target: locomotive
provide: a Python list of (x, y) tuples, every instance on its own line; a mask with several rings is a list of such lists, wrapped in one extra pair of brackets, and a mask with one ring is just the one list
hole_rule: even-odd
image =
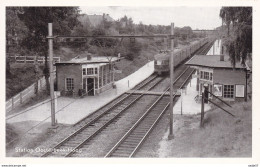
[[(199, 41), (176, 52), (174, 52), (174, 67), (178, 66), (180, 64), (188, 58), (202, 46), (208, 42), (208, 38), (204, 38), (200, 40)], [(156, 54), (154, 57), (154, 70), (157, 74), (162, 75), (160, 74), (168, 73), (170, 70), (170, 65), (169, 63), (170, 53), (166, 51)]]

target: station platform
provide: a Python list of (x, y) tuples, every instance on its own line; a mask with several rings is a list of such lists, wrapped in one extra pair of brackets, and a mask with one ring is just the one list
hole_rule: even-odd
[[(154, 71), (154, 63), (155, 62), (151, 61), (135, 72), (128, 76), (120, 80), (115, 82), (116, 89), (112, 89), (104, 92), (96, 96), (87, 96), (83, 98), (58, 97), (57, 101), (57, 105), (56, 118), (57, 123), (68, 124), (74, 124), (91, 113), (103, 106), (124, 93), (130, 93), (130, 89), (134, 88), (137, 84), (144, 80), (151, 75)], [(44, 119), (44, 123), (51, 122), (51, 106), (49, 101), (43, 101), (25, 109), (16, 113), (6, 116), (6, 123), (13, 124), (13, 123), (19, 126), (22, 124), (29, 124), (32, 126), (41, 123)], [(180, 108), (184, 109), (183, 114), (196, 114), (200, 112), (200, 104), (198, 104), (194, 101), (194, 97), (198, 94), (195, 90), (187, 88), (187, 92), (183, 98), (183, 104), (180, 99), (174, 107), (174, 114), (180, 114)], [(215, 44), (214, 53), (218, 53), (220, 44), (216, 42)], [(161, 95), (163, 92), (146, 92), (146, 94), (155, 95)], [(211, 107), (205, 105), (205, 110), (207, 110)], [(195, 84), (192, 79), (192, 88)], [(136, 93), (142, 93), (144, 92), (136, 91)], [(182, 104), (184, 107), (180, 107)], [(27, 128), (30, 129), (30, 127)]]
[[(144, 80), (151, 75), (154, 71), (153, 61), (151, 61), (132, 74), (120, 80), (115, 82), (116, 89), (111, 89), (104, 92), (98, 95), (94, 96), (86, 96), (82, 98), (60, 97), (57, 100), (57, 104), (56, 119), (58, 123), (67, 124), (74, 124), (91, 113), (95, 111), (99, 108), (103, 106), (119, 96), (133, 88), (139, 83)], [(32, 125), (37, 124), (42, 121), (45, 120), (44, 122), (51, 122), (50, 115), (51, 117), (51, 107), (50, 102), (44, 101), (17, 113), (9, 115), (6, 119), (6, 122), (11, 124), (13, 123), (17, 123), (32, 122)], [(16, 115), (20, 113), (23, 114)]]

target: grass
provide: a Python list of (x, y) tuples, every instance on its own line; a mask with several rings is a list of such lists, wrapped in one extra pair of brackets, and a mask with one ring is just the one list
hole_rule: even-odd
[(199, 128), (200, 117), (199, 115), (191, 117), (192, 116), (181, 116), (175, 117), (175, 139), (170, 141), (165, 140), (161, 142), (162, 150), (170, 148), (164, 156), (171, 157), (252, 157), (252, 107), (251, 102), (239, 102), (232, 104), (232, 109), (227, 109), (233, 113), (236, 117), (235, 118), (229, 115), (218, 108), (213, 109), (205, 114), (205, 121), (204, 128)]

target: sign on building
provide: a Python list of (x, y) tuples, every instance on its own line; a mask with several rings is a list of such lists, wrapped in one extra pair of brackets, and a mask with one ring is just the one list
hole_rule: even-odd
[(216, 96), (222, 96), (222, 94), (223, 86), (219, 84), (214, 84), (213, 90), (213, 94)]
[(236, 85), (236, 97), (244, 97), (244, 85)]

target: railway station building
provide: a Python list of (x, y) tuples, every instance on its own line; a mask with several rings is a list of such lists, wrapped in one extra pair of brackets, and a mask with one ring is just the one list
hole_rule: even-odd
[[(196, 78), (197, 76), (197, 90), (200, 96), (203, 91), (205, 87), (216, 96), (228, 101), (234, 101), (240, 99), (246, 100), (248, 91), (247, 92), (248, 79), (248, 75), (250, 70), (246, 66), (242, 66), (240, 63), (236, 63), (235, 69), (231, 64), (228, 56), (220, 55), (196, 55), (185, 64), (187, 65), (195, 69), (196, 69), (197, 73)], [(210, 96), (209, 94), (209, 98), (213, 98)]]
[(62, 96), (80, 96), (84, 95), (93, 96), (112, 88), (114, 83), (114, 63), (119, 59), (116, 57), (99, 57), (88, 53), (87, 55), (81, 55), (74, 58), (69, 61), (56, 63), (56, 71), (57, 91), (60, 91)]

